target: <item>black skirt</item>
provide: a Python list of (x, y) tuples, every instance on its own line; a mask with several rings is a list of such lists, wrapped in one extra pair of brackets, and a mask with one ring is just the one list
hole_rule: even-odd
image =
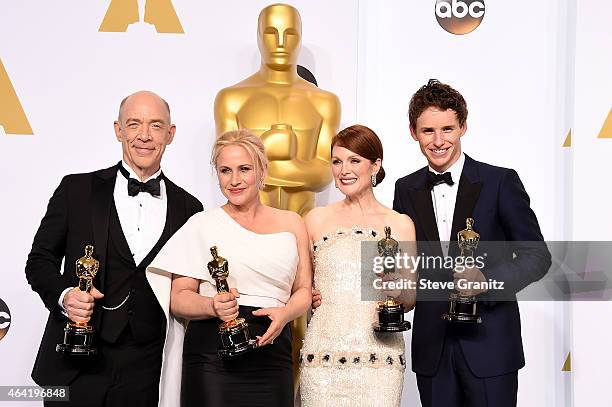
[[(288, 407), (293, 405), (292, 337), (289, 324), (286, 325), (273, 344), (260, 348), (226, 361), (219, 358), (217, 352), (220, 342), (218, 327), (221, 321), (216, 318), (190, 322), (186, 332), (183, 353), (181, 400), (181, 407), (192, 407), (196, 406), (209, 407), (223, 406), (228, 407), (240, 406), (251, 407)], [(255, 317), (251, 312), (259, 308), (244, 306), (240, 306), (239, 315), (248, 322), (251, 339), (263, 335), (271, 323), (267, 316)]]

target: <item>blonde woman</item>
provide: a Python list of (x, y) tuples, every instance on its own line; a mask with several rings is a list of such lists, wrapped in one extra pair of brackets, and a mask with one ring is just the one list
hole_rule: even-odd
[[(297, 214), (265, 206), (260, 202), (259, 193), (266, 175), (267, 161), (263, 145), (258, 137), (248, 130), (226, 132), (216, 140), (213, 150), (212, 163), (216, 170), (220, 188), (227, 201), (224, 205), (192, 217), (172, 238), (154, 261), (152, 267), (173, 274), (170, 309), (175, 316), (189, 320), (183, 348), (181, 405), (234, 406), (293, 406), (291, 333), (288, 322), (305, 313), (311, 302), (311, 270), (307, 232), (303, 221)], [(220, 342), (218, 327), (220, 323), (238, 317), (245, 318), (252, 336), (257, 339), (258, 349), (226, 361), (219, 358), (217, 352)], [(207, 263), (213, 259), (209, 249), (216, 245), (219, 255), (228, 260), (230, 293), (218, 294), (214, 280), (208, 272)]]

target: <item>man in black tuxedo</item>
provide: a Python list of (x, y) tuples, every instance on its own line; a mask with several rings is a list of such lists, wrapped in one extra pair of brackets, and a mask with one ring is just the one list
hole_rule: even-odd
[(414, 220), (419, 250), (427, 255), (457, 255), (457, 233), (466, 228), (466, 217), (475, 219), (474, 229), (483, 241), (506, 241), (512, 250), (492, 251), (483, 268), (471, 267), (463, 272), (420, 270), (419, 277), (435, 280), (481, 282), (491, 279), (504, 283), (503, 301), (485, 289), (462, 290), (463, 294), (477, 296), (482, 324), (464, 324), (443, 321), (441, 316), (448, 311), (447, 292), (426, 301), (427, 292), (417, 291), (412, 340), (412, 364), (417, 380), (422, 405), (426, 407), (451, 406), (490, 407), (515, 406), (518, 386), (517, 371), (524, 366), (519, 310), (514, 294), (546, 273), (551, 263), (551, 256), (544, 242), (536, 217), (529, 204), (529, 198), (515, 170), (493, 166), (474, 160), (461, 152), (461, 138), (467, 130), (467, 108), (464, 98), (454, 89), (435, 80), (431, 80), (413, 95), (409, 109), (410, 131), (428, 162), (428, 166), (396, 181), (393, 209), (409, 216)]
[[(114, 124), (117, 140), (122, 143), (123, 159), (117, 165), (90, 173), (65, 176), (49, 201), (46, 213), (35, 236), (26, 266), (26, 277), (33, 290), (37, 292), (50, 312), (32, 374), (34, 381), (40, 385), (70, 386), (70, 402), (58, 405), (85, 406), (157, 406), (159, 381), (166, 327), (165, 316), (145, 276), (145, 269), (168, 239), (195, 213), (204, 209), (198, 200), (172, 182), (162, 173), (160, 165), (166, 146), (172, 142), (176, 128), (171, 122), (169, 105), (153, 92), (141, 91), (127, 97), (121, 102), (118, 120)], [(63, 330), (68, 320), (79, 322), (91, 321), (97, 333), (98, 357), (60, 355), (55, 348), (63, 339)], [(99, 260), (100, 266), (90, 293), (80, 292), (74, 268), (75, 261), (84, 255), (84, 246), (94, 245), (93, 257)], [(63, 258), (65, 262), (64, 273), (60, 272)]]

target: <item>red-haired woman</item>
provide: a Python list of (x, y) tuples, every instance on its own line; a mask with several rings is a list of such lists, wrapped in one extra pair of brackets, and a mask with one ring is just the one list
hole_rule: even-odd
[[(385, 173), (382, 167), (383, 151), (381, 141), (372, 130), (362, 125), (355, 125), (342, 130), (333, 138), (331, 148), (332, 170), (336, 186), (345, 197), (341, 201), (311, 210), (305, 220), (309, 236), (314, 249), (314, 282), (323, 299), (313, 316), (308, 327), (302, 352), (301, 387), (302, 407), (327, 405), (342, 406), (399, 406), (405, 367), (403, 334), (375, 334), (371, 326), (378, 320), (375, 303), (361, 300), (361, 254), (362, 242), (369, 241), (376, 242), (385, 236), (384, 229), (389, 226), (396, 241), (415, 241), (415, 229), (411, 219), (381, 204), (374, 195), (373, 188), (384, 179)], [(399, 299), (410, 310), (414, 305), (414, 296), (404, 292)]]

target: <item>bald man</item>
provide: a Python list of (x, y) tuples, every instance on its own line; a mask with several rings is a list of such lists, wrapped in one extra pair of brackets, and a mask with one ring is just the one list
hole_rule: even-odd
[[(112, 167), (90, 173), (65, 176), (49, 201), (46, 213), (35, 236), (26, 266), (26, 277), (33, 290), (37, 292), (50, 312), (32, 374), (35, 383), (46, 386), (69, 386), (70, 402), (44, 402), (49, 406), (157, 406), (159, 381), (166, 327), (166, 318), (145, 276), (145, 269), (168, 239), (195, 213), (204, 209), (198, 200), (172, 182), (162, 173), (161, 162), (165, 149), (173, 140), (176, 128), (171, 122), (170, 109), (166, 101), (152, 92), (140, 91), (127, 97), (121, 102), (118, 120), (114, 122), (115, 136), (122, 146), (122, 160)], [(76, 322), (89, 322), (96, 330), (98, 354), (94, 357), (66, 355), (56, 352), (56, 345), (63, 342), (64, 328), (68, 320)], [(76, 261), (83, 256), (85, 245), (94, 245), (93, 257), (99, 261), (99, 268), (90, 293), (80, 292), (74, 266)], [(61, 274), (62, 259), (66, 266)]]

